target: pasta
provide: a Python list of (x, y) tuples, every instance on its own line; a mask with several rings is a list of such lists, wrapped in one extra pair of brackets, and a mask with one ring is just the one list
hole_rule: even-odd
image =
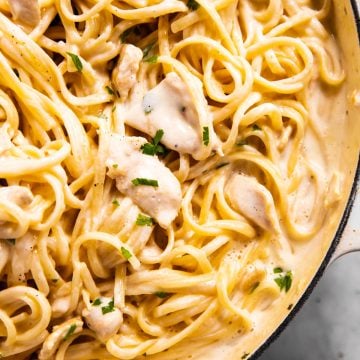
[[(328, 153), (323, 141), (322, 114), (316, 111), (316, 95), (340, 89), (345, 75), (335, 40), (331, 34), (331, 1), (325, 0), (316, 4), (309, 0), (195, 0), (97, 0), (0, 0), (0, 335), (0, 355), (16, 359), (143, 359), (201, 358), (202, 349), (235, 336), (240, 340), (259, 332), (259, 314), (275, 309), (280, 299), (294, 295), (300, 283), (297, 247), (312, 241), (336, 207), (342, 179), (337, 171), (327, 171)], [(244, 348), (244, 359), (251, 349)]]

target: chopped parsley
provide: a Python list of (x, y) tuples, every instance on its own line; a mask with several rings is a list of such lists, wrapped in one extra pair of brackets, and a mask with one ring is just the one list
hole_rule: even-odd
[(113, 89), (109, 86), (106, 86), (105, 88), (107, 92), (111, 95), (115, 95), (115, 93)]
[(119, 205), (120, 207), (120, 204), (118, 200), (116, 199), (115, 198), (112, 202), (113, 205), (118, 207)]
[(12, 239), (14, 238), (10, 239), (5, 240), (11, 245), (15, 245), (16, 241), (16, 239)]
[(187, 2), (187, 6), (190, 10), (194, 11), (197, 10), (200, 6), (200, 4), (195, 0), (190, 0)]
[(163, 299), (169, 296), (169, 293), (164, 292), (160, 291), (158, 291), (154, 293), (154, 295), (162, 299)]
[(81, 72), (83, 69), (83, 65), (78, 55), (68, 52), (67, 53), (71, 58), (73, 63), (78, 71)]
[(151, 43), (144, 48), (143, 51), (143, 60), (147, 61), (146, 60), (146, 59), (149, 55), (149, 54), (153, 48), (155, 44), (155, 42), (154, 42), (152, 43)]
[(262, 130), (261, 127), (256, 124), (254, 124), (253, 123), (252, 128), (254, 131), (258, 130)]
[(111, 312), (115, 311), (114, 304), (114, 299), (113, 299), (107, 304), (109, 305), (101, 307), (102, 313), (104, 315)]
[(74, 332), (77, 326), (76, 324), (72, 324), (69, 328), (67, 332), (64, 337), (64, 340), (68, 340), (70, 337)]
[(156, 133), (151, 143), (147, 143), (142, 145), (141, 148), (142, 152), (145, 154), (153, 156), (157, 154), (165, 154), (165, 149), (162, 145), (158, 145), (161, 139), (165, 132), (161, 129), (156, 132)]
[(97, 298), (97, 300), (96, 298), (92, 304), (94, 306), (98, 306), (102, 303), (100, 298)]
[(132, 180), (132, 184), (136, 186), (142, 185), (149, 186), (158, 187), (159, 185), (157, 180), (142, 178), (136, 178)]
[(117, 167), (118, 169), (118, 163), (117, 165), (116, 163), (111, 166), (116, 169)]
[(152, 218), (148, 216), (142, 214), (138, 214), (138, 216), (136, 220), (136, 225), (141, 226), (149, 226), (153, 225), (154, 222)]
[(158, 55), (154, 55), (144, 58), (144, 61), (148, 63), (153, 64), (157, 63), (158, 57)]
[(208, 146), (209, 144), (209, 127), (205, 126), (207, 127), (203, 127), (203, 142), (205, 146)]
[(121, 247), (121, 252), (123, 256), (126, 260), (130, 259), (132, 256), (131, 252), (124, 247)]
[(293, 276), (291, 271), (283, 272), (281, 268), (275, 268), (274, 271), (275, 274), (278, 274), (278, 277), (274, 279), (274, 280), (279, 287), (281, 292), (283, 289), (286, 293), (287, 292), (290, 290), (292, 284), (292, 280)]
[(284, 270), (280, 267), (275, 267), (277, 268), (274, 268), (273, 272), (276, 274), (284, 272), (282, 271)]

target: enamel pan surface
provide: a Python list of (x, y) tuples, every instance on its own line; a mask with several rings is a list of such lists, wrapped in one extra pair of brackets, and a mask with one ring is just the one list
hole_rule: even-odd
[[(360, 200), (359, 193), (357, 197), (357, 190), (360, 185), (360, 158), (359, 156), (354, 180), (347, 204), (334, 238), (328, 251), (322, 263), (310, 284), (305, 292), (291, 312), (274, 332), (252, 356), (247, 360), (253, 360), (258, 359), (261, 354), (268, 348), (270, 344), (276, 340), (299, 311), (307, 300), (311, 294), (330, 262), (341, 240), (352, 210), (354, 206), (355, 201), (359, 202)], [(359, 14), (360, 6), (360, 0), (351, 0), (351, 5), (353, 12), (353, 20), (355, 20), (358, 38), (354, 42), (353, 47), (360, 47), (360, 18)], [(352, 16), (348, 16), (348, 22)]]

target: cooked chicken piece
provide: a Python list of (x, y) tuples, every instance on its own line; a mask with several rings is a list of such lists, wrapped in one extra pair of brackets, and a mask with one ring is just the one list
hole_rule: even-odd
[[(116, 135), (111, 135), (109, 141), (109, 154), (106, 163), (109, 169), (108, 176), (116, 180), (116, 187), (122, 193), (130, 197), (134, 203), (140, 207), (143, 211), (153, 217), (163, 228), (167, 228), (176, 217), (181, 204), (182, 195), (179, 181), (165, 165), (155, 156), (143, 154), (140, 147), (147, 142), (143, 137), (127, 137)], [(148, 180), (156, 186), (137, 183), (138, 178)]]
[(123, 316), (121, 311), (117, 308), (114, 305), (113, 299), (106, 297), (100, 297), (94, 301), (92, 305), (88, 308), (83, 310), (82, 315), (85, 319), (90, 329), (92, 329), (97, 335), (100, 340), (104, 342), (117, 333), (123, 321)]
[(62, 341), (67, 340), (71, 335), (76, 334), (81, 332), (83, 328), (83, 321), (78, 317), (66, 321), (60, 325), (54, 326), (52, 332), (46, 339), (39, 354), (39, 360), (48, 360), (52, 359)]
[(164, 133), (161, 141), (165, 146), (182, 154), (191, 154), (195, 159), (199, 160), (208, 157), (207, 149), (213, 150), (218, 148), (217, 141), (212, 129), (211, 113), (210, 115), (206, 101), (202, 91), (201, 83), (198, 83), (198, 79), (194, 77), (194, 86), (197, 85), (198, 100), (203, 116), (206, 120), (206, 124), (200, 124), (200, 116), (194, 104), (194, 100), (185, 82), (175, 73), (169, 73), (158, 85), (149, 91), (143, 97), (142, 88), (136, 89), (131, 101), (124, 107), (123, 114), (125, 123), (153, 137), (160, 128)]
[(117, 63), (112, 73), (112, 81), (114, 85), (115, 89), (119, 94), (122, 99), (126, 99), (129, 92), (136, 83), (139, 66), (143, 56), (142, 50), (135, 46), (130, 44), (124, 44), (121, 49), (119, 58)]
[(24, 23), (31, 26), (35, 26), (39, 23), (40, 19), (40, 8), (38, 0), (9, 0), (10, 9), (14, 19)]
[(279, 225), (274, 203), (271, 193), (263, 185), (259, 184), (256, 178), (238, 174), (231, 177), (226, 186), (225, 190), (228, 198), (233, 208), (249, 219), (258, 226), (268, 231), (278, 233), (279, 231)]
[[(9, 202), (23, 210), (33, 201), (33, 195), (29, 189), (25, 187), (21, 186), (12, 186), (0, 187), (0, 202)], [(24, 235), (24, 232), (19, 233), (14, 225), (14, 218), (9, 214), (5, 210), (0, 213), (0, 239), (16, 238)]]

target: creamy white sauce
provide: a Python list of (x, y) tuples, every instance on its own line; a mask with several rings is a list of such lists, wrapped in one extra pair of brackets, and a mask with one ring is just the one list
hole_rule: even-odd
[[(126, 137), (112, 134), (109, 138), (109, 147), (108, 158), (105, 164), (109, 167), (108, 176), (116, 180), (116, 186), (119, 191), (125, 195), (129, 196), (135, 204), (139, 206), (145, 213), (156, 219), (160, 226), (167, 228), (177, 215), (181, 204), (182, 197), (180, 183), (170, 170), (155, 156), (143, 154), (140, 147), (148, 141), (141, 137)], [(157, 181), (158, 186), (139, 185), (135, 186), (132, 181), (139, 178)]]

